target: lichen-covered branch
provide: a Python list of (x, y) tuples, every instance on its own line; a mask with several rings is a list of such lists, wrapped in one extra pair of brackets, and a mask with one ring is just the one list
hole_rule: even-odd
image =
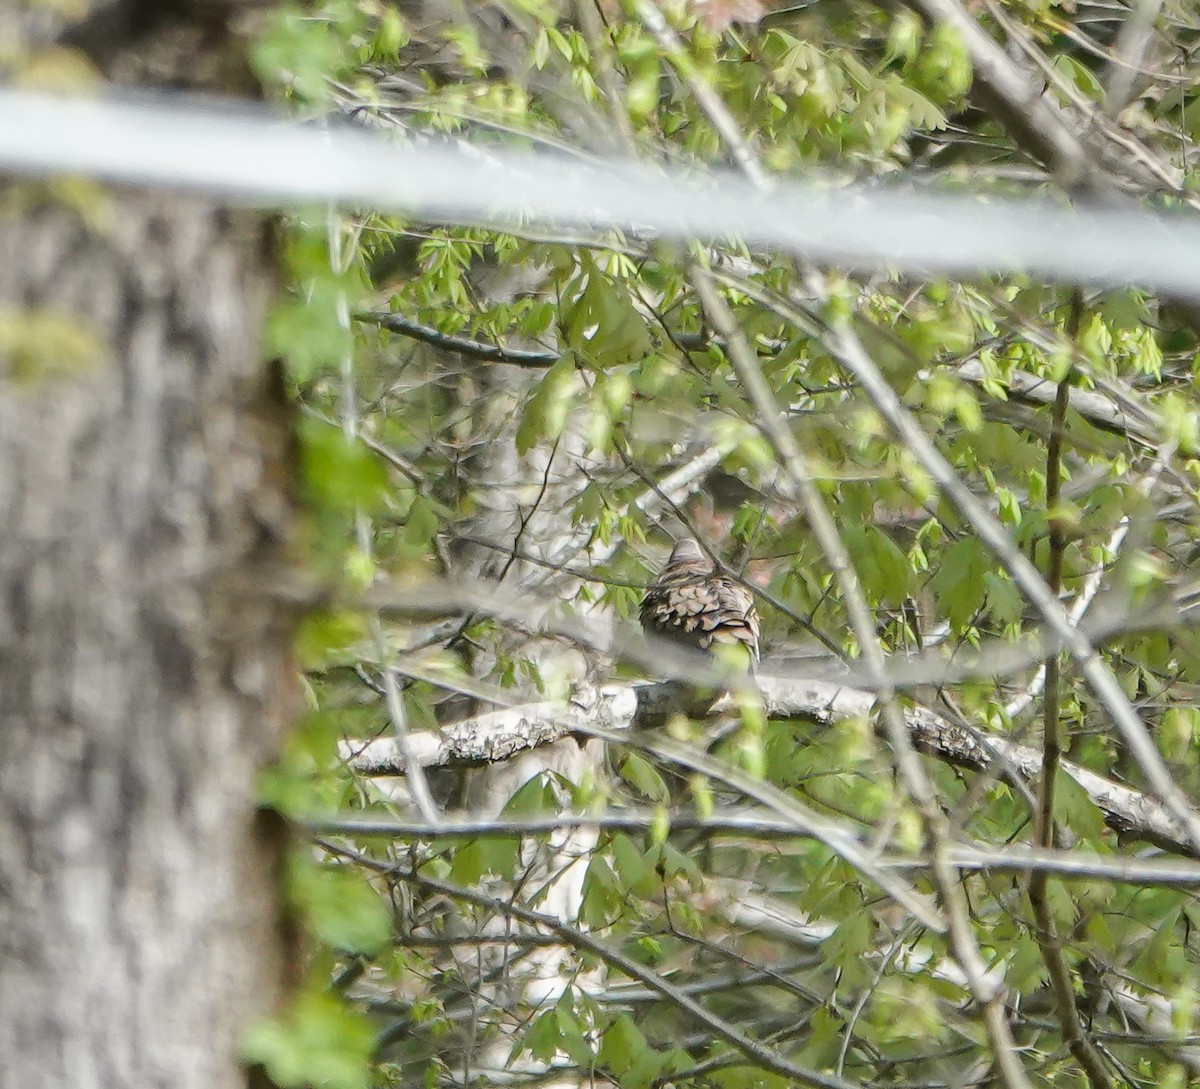
[[(662, 716), (678, 698), (677, 686), (666, 684), (612, 685), (587, 694), (576, 703), (544, 702), (503, 709), (460, 721), (433, 733), (413, 733), (410, 739), (425, 766), (462, 766), (502, 760), (577, 733), (581, 723), (613, 731), (627, 729), (641, 721)], [(1041, 749), (954, 722), (926, 708), (905, 708), (904, 720), (913, 744), (927, 754), (953, 765), (976, 771), (1000, 769), (1026, 780), (1039, 774), (1042, 764)], [(1146, 795), (1064, 759), (1060, 766), (1087, 794), (1110, 828), (1122, 835), (1148, 841), (1176, 854), (1193, 855), (1184, 827), (1161, 804)], [(766, 713), (773, 718), (798, 717), (829, 724), (874, 713), (874, 694), (832, 682), (760, 675), (757, 680)], [(404, 764), (391, 737), (367, 741), (343, 740), (339, 754), (357, 773), (376, 776), (402, 774)], [(711, 715), (728, 714), (733, 702), (727, 699), (714, 704)]]

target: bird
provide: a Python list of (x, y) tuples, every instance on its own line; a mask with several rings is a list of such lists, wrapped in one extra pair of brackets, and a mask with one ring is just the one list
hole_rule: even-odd
[(640, 619), (644, 632), (711, 653), (721, 645), (740, 645), (749, 652), (749, 666), (752, 670), (759, 660), (759, 618), (751, 591), (727, 575), (718, 573), (714, 564), (694, 538), (686, 537), (677, 541), (667, 562), (644, 594), (640, 609)]

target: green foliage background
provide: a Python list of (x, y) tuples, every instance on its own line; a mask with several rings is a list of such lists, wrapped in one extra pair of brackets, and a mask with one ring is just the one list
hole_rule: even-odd
[[(766, 651), (810, 654), (817, 635), (855, 658), (847, 606), (686, 273), (692, 257), (707, 259), (831, 507), (888, 653), (905, 656), (934, 640), (945, 661), (985, 662), (950, 682), (901, 690), (979, 729), (1039, 743), (1041, 698), (1014, 714), (1006, 709), (1038, 664), (992, 676), (989, 656), (1040, 629), (1005, 569), (939, 492), (822, 339), (787, 319), (790, 308), (849, 320), (887, 379), (973, 492), (986, 500), (1021, 551), (1046, 570), (1051, 519), (1064, 529), (1063, 601), (1100, 589), (1090, 613), (1105, 622), (1103, 651), (1184, 790), (1199, 795), (1196, 632), (1171, 604), (1187, 599), (1197, 522), (1196, 331), (1185, 308), (1133, 288), (1108, 293), (986, 274), (965, 282), (827, 270), (829, 298), (815, 300), (794, 260), (737, 245), (689, 254), (628, 234), (559, 237), (531, 222), (502, 233), (375, 214), (314, 209), (288, 222), (288, 291), (268, 330), (300, 406), (307, 560), (346, 602), (370, 586), (486, 576), (565, 615), (634, 617), (641, 590), (686, 522), (761, 591)], [(297, 115), (349, 119), (407, 141), (428, 130), (488, 145), (696, 166), (729, 165), (731, 154), (691, 89), (712, 87), (767, 170), (999, 194), (1066, 193), (973, 93), (971, 64), (959, 34), (902, 9), (855, 3), (662, 5), (680, 49), (666, 52), (636, 3), (389, 4), (378, 0), (330, 0), (279, 9), (257, 47), (257, 69)], [(292, 897), (311, 934), (309, 989), (285, 1018), (253, 1030), (246, 1047), (281, 1085), (543, 1084), (553, 1077), (598, 1084), (748, 1087), (786, 1084), (665, 999), (576, 947), (572, 978), (548, 1004), (510, 986), (502, 1003), (479, 975), (512, 973), (536, 941), (510, 921), (501, 944), (476, 940), (514, 897), (535, 912), (547, 891), (522, 885), (548, 835), (431, 838), (418, 835), (330, 840), (294, 861)], [(865, 1085), (982, 1085), (994, 1077), (980, 1014), (953, 970), (954, 951), (816, 840), (670, 831), (670, 814), (745, 810), (745, 800), (633, 751), (610, 753), (607, 773), (579, 783), (538, 775), (511, 797), (507, 817), (622, 807), (659, 812), (643, 831), (603, 831), (589, 858), (577, 926), (688, 993), (728, 1024), (797, 1063)], [(484, 615), (429, 625), (338, 607), (311, 616), (300, 640), (312, 712), (263, 788), (265, 801), (301, 820), (337, 813), (412, 816), (336, 759), (336, 743), (390, 732), (379, 677), (397, 667), (409, 727), (426, 729), (490, 706), (489, 696), (535, 699), (564, 686), (541, 641)], [(1083, 1023), (1115, 1085), (1183, 1085), (1195, 1079), (1196, 897), (1186, 889), (1051, 880), (1046, 893)], [(923, 825), (869, 722), (748, 721), (712, 751), (856, 829), (883, 856), (919, 857)], [(1007, 1014), (1030, 1085), (1078, 1085), (1085, 1076), (1063, 1033), (1023, 873), (963, 872), (972, 928), (988, 966), (1005, 980)], [(1159, 7), (1143, 75), (1112, 129), (1120, 154), (1152, 156), (1179, 184), (1122, 198), (1187, 204), (1200, 125), (1196, 11), (1171, 0)], [(1046, 2), (973, 7), (988, 33), (1024, 44), (1051, 98), (1083, 123), (1103, 116), (1111, 55), (1126, 7)], [(1034, 841), (1031, 800), (1004, 781), (927, 761), (957, 839), (995, 849)], [(1140, 788), (1138, 770), (1068, 663), (1057, 698), (1071, 760)], [(1055, 800), (1060, 844), (1106, 857), (1134, 853), (1065, 774)], [(1121, 407), (1126, 423), (1103, 427), (1073, 404), (1065, 414), (1064, 490), (1047, 510), (1049, 401), (1061, 382)], [(655, 482), (711, 449), (720, 457), (678, 510), (649, 515), (636, 503)], [(583, 581), (529, 564), (505, 567), (506, 549), (545, 558), (575, 533), (580, 544), (561, 561)], [(512, 366), (454, 349), (454, 338), (548, 357)], [(477, 542), (488, 509), (519, 515), (520, 533)], [(498, 490), (487, 473), (502, 447), (530, 472)], [(492, 907), (387, 871), (392, 864), (494, 899)], [(1013, 395), (1019, 377), (1039, 380), (1049, 399)], [(498, 1046), (511, 1060), (503, 1077), (487, 1065)], [(597, 659), (591, 668), (612, 677), (630, 668)], [(921, 868), (905, 871), (919, 889), (933, 891)], [(618, 546), (598, 563), (587, 545)]]

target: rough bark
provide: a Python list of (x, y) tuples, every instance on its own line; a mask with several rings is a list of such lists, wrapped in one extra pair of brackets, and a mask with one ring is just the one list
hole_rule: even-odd
[[(236, 1051), (246, 1024), (278, 1005), (290, 970), (278, 878), (283, 838), (254, 804), (255, 774), (269, 760), (292, 703), (287, 620), (263, 588), (279, 565), (287, 521), (287, 421), (279, 389), (259, 355), (259, 329), (271, 282), (267, 225), (261, 217), (179, 195), (132, 192), (97, 196), (82, 212), (38, 186), (20, 184), (7, 188), (9, 214), (0, 227), (0, 385), (0, 856), (0, 1052), (5, 1086), (228, 1088), (248, 1084)], [(102, 69), (134, 71), (118, 44), (106, 37)], [(157, 53), (213, 72), (205, 57)], [(170, 28), (173, 41), (188, 20), (181, 15)], [(133, 46), (155, 56), (151, 40)]]

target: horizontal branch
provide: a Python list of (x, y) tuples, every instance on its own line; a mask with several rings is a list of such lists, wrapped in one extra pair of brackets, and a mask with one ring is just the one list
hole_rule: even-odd
[[(663, 735), (663, 731), (628, 732), (639, 710), (638, 688), (617, 685), (602, 690), (586, 689), (569, 704), (546, 703), (505, 709), (447, 727), (447, 741), (442, 750), (446, 763), (457, 763), (456, 754), (465, 751), (467, 763), (480, 763), (480, 755), (493, 747), (507, 756), (567, 737), (630, 743), (677, 767), (685, 768), (734, 790), (786, 820), (797, 834), (824, 844), (932, 930), (940, 933), (945, 925), (929, 898), (878, 865), (874, 851), (862, 844), (850, 823), (819, 814), (776, 786), (708, 756), (703, 750)], [(389, 738), (367, 743), (342, 742), (342, 754), (353, 767), (379, 774), (399, 774), (406, 765), (396, 740)], [(667, 701), (677, 689), (668, 684), (648, 687), (665, 691)], [(732, 711), (732, 700), (728, 697), (717, 705)]]
[[(513, 348), (452, 334), (448, 334), (393, 312), (385, 311), (360, 311), (353, 316), (361, 323), (373, 325), (432, 346), (490, 363), (501, 363), (540, 369), (550, 368), (561, 359), (563, 353), (548, 349), (529, 349)], [(688, 333), (676, 332), (668, 334), (672, 343), (683, 350), (692, 351), (703, 349), (713, 340), (720, 340), (705, 333)], [(785, 346), (777, 340), (763, 343), (763, 349), (778, 352)]]
[[(1090, 423), (1100, 428), (1135, 440), (1147, 446), (1157, 446), (1162, 440), (1161, 427), (1158, 421), (1147, 414), (1137, 414), (1124, 408), (1102, 392), (1075, 388), (1069, 389), (1069, 407)], [(1017, 370), (1005, 377), (1003, 382), (1011, 399), (1038, 406), (1048, 406), (1054, 402), (1057, 385), (1053, 380)], [(970, 360), (953, 371), (961, 378), (975, 385), (983, 386), (988, 378), (979, 360)]]
[(491, 363), (503, 363), (536, 368), (550, 368), (561, 358), (561, 353), (547, 350), (511, 348), (444, 333), (398, 314), (384, 311), (358, 312), (355, 316), (359, 322), (373, 325), (436, 347)]
[[(513, 348), (446, 333), (395, 313), (383, 311), (363, 311), (355, 315), (357, 320), (436, 347), (486, 362), (544, 369), (553, 366), (562, 356), (554, 350)], [(1160, 440), (1158, 421), (1147, 415), (1143, 416), (1127, 410), (1100, 391), (1077, 389), (1070, 390), (1070, 407), (1086, 420), (1105, 430), (1127, 436), (1146, 445), (1155, 446)], [(1023, 371), (1014, 371), (1003, 380), (1011, 399), (1038, 406), (1050, 405), (1055, 395), (1056, 383)], [(956, 369), (955, 374), (974, 385), (983, 385), (988, 378), (979, 360), (969, 360)], [(722, 338), (695, 334), (673, 334), (672, 339), (680, 346), (689, 350), (701, 347), (710, 340), (720, 343)], [(783, 345), (773, 342), (769, 346), (772, 351), (780, 351)]]
[[(302, 826), (313, 835), (345, 835), (354, 839), (377, 836), (403, 841), (518, 837), (550, 834), (569, 829), (588, 829), (606, 832), (645, 833), (667, 826), (671, 831), (756, 840), (787, 840), (799, 836), (794, 823), (782, 820), (769, 812), (743, 811), (711, 816), (675, 812), (666, 817), (659, 811), (611, 809), (596, 814), (566, 813), (515, 819), (447, 819), (437, 823), (357, 815), (309, 819)], [(1065, 880), (1098, 881), (1164, 887), (1200, 888), (1200, 862), (1164, 858), (1130, 858), (1099, 855), (1088, 851), (956, 844), (949, 849), (948, 863), (963, 871), (1027, 875), (1039, 871)], [(929, 868), (928, 860), (920, 857), (884, 857), (882, 866), (915, 873)]]
[[(556, 701), (525, 705), (493, 711), (440, 728), (437, 732), (422, 731), (410, 733), (410, 743), (418, 753), (418, 758), (425, 767), (446, 766), (467, 767), (494, 763), (552, 743), (572, 734), (571, 717), (575, 711), (568, 705)], [(368, 741), (341, 741), (339, 752), (342, 760), (359, 774), (379, 776), (404, 774), (404, 763), (393, 737), (387, 736)], [(632, 700), (623, 724), (627, 726), (636, 707), (636, 700)]]
[[(668, 683), (633, 686), (608, 686), (581, 704), (546, 702), (504, 709), (454, 723), (434, 733), (412, 733), (409, 738), (424, 766), (476, 765), (506, 758), (585, 731), (579, 725), (614, 731), (628, 729), (639, 718), (663, 713), (678, 701), (678, 689)], [(1041, 769), (1042, 753), (1036, 747), (957, 724), (923, 707), (905, 710), (905, 721), (913, 742), (926, 753), (953, 765), (981, 772), (1006, 767), (1022, 778), (1033, 778)], [(1122, 835), (1150, 841), (1173, 853), (1192, 855), (1184, 828), (1161, 804), (1144, 794), (1065, 760), (1062, 768), (1084, 790), (1110, 827)], [(773, 718), (801, 717), (825, 724), (872, 715), (875, 699), (872, 693), (830, 682), (763, 676), (756, 678), (766, 713)], [(394, 739), (384, 738), (366, 742), (342, 741), (340, 755), (353, 770), (366, 775), (399, 775), (405, 769)], [(727, 713), (733, 706), (728, 698), (715, 704), (713, 713)]]

